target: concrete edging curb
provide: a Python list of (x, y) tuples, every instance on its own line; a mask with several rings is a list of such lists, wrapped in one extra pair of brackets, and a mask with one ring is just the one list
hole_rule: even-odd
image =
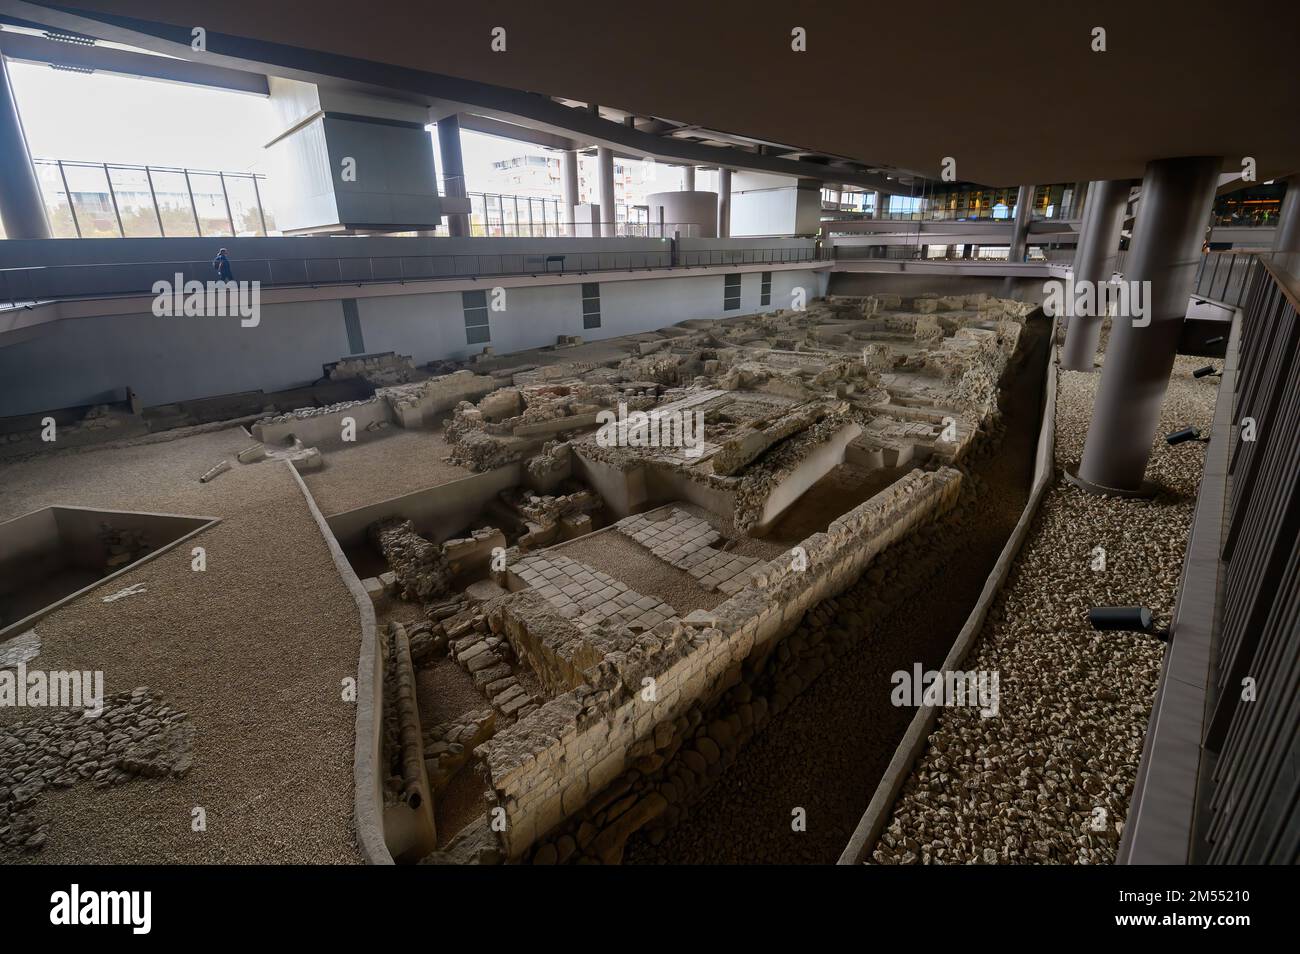
[(283, 461), (296, 481), (329, 549), (341, 579), (357, 604), (361, 630), (360, 650), (357, 671), (356, 729), (354, 751), (354, 825), (358, 847), (365, 861), (370, 864), (393, 865), (394, 861), (386, 846), (383, 823), (381, 779), (379, 775), (383, 668), (380, 661), (373, 604), (298, 472), (289, 461)]
[[(1056, 401), (1058, 364), (1056, 339), (1057, 327), (1053, 319), (1050, 335), (1042, 417), (1035, 456), (1034, 475), (1027, 503), (987, 579), (979, 597), (943, 663), (943, 670), (956, 669), (973, 647), (995, 598), (1001, 589), (1024, 542), (1044, 496), (1054, 477), (1054, 420)], [(836, 864), (860, 864), (869, 856), (910, 773), (924, 750), (940, 710), (933, 706), (922, 706), (917, 710), (897, 748), (868, 806)]]

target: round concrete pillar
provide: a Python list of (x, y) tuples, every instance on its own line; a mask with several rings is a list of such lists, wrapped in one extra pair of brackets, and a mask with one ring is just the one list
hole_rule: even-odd
[[(1131, 189), (1128, 180), (1096, 181), (1090, 184), (1073, 264), (1073, 280), (1076, 286), (1083, 282), (1091, 282), (1097, 289), (1110, 280), (1114, 255), (1117, 251), (1123, 216)], [(1102, 316), (1070, 316), (1066, 318), (1066, 340), (1062, 351), (1061, 366), (1067, 370), (1092, 371), (1102, 324)]]
[(731, 219), (730, 212), (731, 170), (726, 168), (719, 168), (719, 187), (717, 195), (717, 237), (723, 238), (730, 237), (730, 225)]
[(563, 223), (574, 222), (574, 209), (578, 202), (579, 186), (578, 163), (578, 155), (576, 150), (565, 150), (562, 155), (561, 165), (562, 181)]
[(3, 55), (0, 55), (0, 218), (3, 222), (5, 234), (9, 239), (45, 239), (51, 237), (43, 199), (32, 163)]
[(615, 237), (617, 229), (616, 222), (616, 202), (615, 195), (612, 150), (606, 147), (598, 147), (597, 153), (598, 176), (600, 185), (601, 235), (605, 237)]
[(682, 173), (682, 182), (681, 191), (688, 192), (694, 192), (696, 183), (695, 168), (693, 165), (686, 165), (681, 167)]
[[(458, 116), (452, 115), (439, 120), (436, 125), (439, 142), (439, 149), (443, 163), (444, 191), (448, 197), (463, 198), (467, 195), (461, 146)], [(469, 214), (456, 213), (447, 215), (449, 234), (454, 237), (469, 236)]]
[(1281, 206), (1278, 224), (1276, 229), (1273, 250), (1279, 252), (1300, 252), (1300, 174), (1284, 179), (1286, 186)]
[(1142, 202), (1127, 260), (1125, 279), (1131, 284), (1150, 282), (1144, 316), (1115, 316), (1076, 483), (1093, 492), (1137, 496), (1152, 491), (1143, 482), (1162, 403), (1179, 342), (1222, 162), (1213, 156), (1159, 160), (1148, 163), (1142, 186)]
[(1008, 262), (1023, 262), (1026, 256), (1029, 230), (1035, 186), (1031, 185), (1023, 185), (1019, 187), (1011, 241), (1008, 254)]
[(665, 225), (667, 237), (671, 237), (674, 225), (684, 226), (681, 230), (684, 237), (715, 238), (717, 221), (717, 194), (705, 191), (679, 191), (654, 193), (647, 196), (650, 220), (656, 226), (661, 220)]

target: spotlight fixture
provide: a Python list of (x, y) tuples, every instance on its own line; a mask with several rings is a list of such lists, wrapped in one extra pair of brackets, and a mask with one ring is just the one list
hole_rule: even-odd
[(1142, 632), (1154, 636), (1164, 642), (1168, 641), (1170, 632), (1166, 629), (1156, 629), (1153, 612), (1144, 606), (1111, 606), (1109, 607), (1092, 607), (1088, 613), (1089, 624), (1097, 631), (1108, 631)]
[(1194, 427), (1190, 427), (1167, 434), (1165, 439), (1168, 445), (1173, 446), (1187, 442), (1199, 442), (1208, 443), (1209, 437), (1203, 437), (1198, 429)]
[(1204, 377), (1220, 375), (1220, 372), (1211, 365), (1208, 365), (1193, 371), (1193, 377), (1198, 379)]

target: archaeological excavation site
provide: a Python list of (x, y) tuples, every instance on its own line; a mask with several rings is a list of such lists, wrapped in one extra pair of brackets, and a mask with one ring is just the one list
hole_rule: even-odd
[[(760, 3), (673, 5), (622, 17), (616, 5), (294, 5), (236, 0), (0, 0), (0, 868), (6, 909), (49, 925), (152, 930), (192, 943), (214, 916), (245, 932), (341, 924), (331, 943), (428, 931), (374, 866), (522, 926), (573, 905), (576, 866), (603, 866), (601, 886), (708, 869), (844, 866), (871, 892), (870, 917), (929, 926), (940, 899), (960, 898), (998, 929), (1039, 920), (1047, 932), (1158, 915), (1176, 926), (1249, 924), (1253, 870), (1300, 859), (1300, 149), (1290, 116), (1295, 68), (1257, 43), (1285, 33), (1259, 17), (1114, 4), (1022, 15), (956, 5), (937, 14)], [(863, 93), (875, 69), (898, 69), (895, 93)], [(1032, 108), (1017, 128), (1003, 114), (1017, 100)], [(626, 905), (604, 907), (626, 937)]]
[[(219, 795), (239, 801), (240, 754), (292, 738), (293, 727), (249, 719), (266, 705), (222, 702), (232, 692), (306, 695), (323, 736), (305, 751), (258, 751), (253, 761), (282, 760), (334, 787), (320, 816), (295, 820), (306, 841), (278, 832), (294, 858), (390, 860), (408, 864), (581, 863), (718, 860), (835, 861), (867, 804), (870, 786), (817, 798), (779, 769), (756, 784), (754, 813), (711, 844), (698, 844), (689, 819), (725, 799), (732, 776), (764, 771), (769, 753), (748, 754), (761, 739), (792, 741), (834, 764), (847, 743), (883, 767), (907, 724), (897, 713), (852, 743), (851, 714), (815, 728), (782, 721), (826, 677), (865, 664), (879, 677), (917, 656), (937, 663), (953, 608), (967, 610), (1006, 531), (963, 532), (978, 508), (1014, 512), (1027, 496), (1049, 358), (1050, 324), (1032, 304), (983, 294), (831, 296), (797, 309), (681, 323), (589, 343), (570, 335), (545, 348), (422, 365), (392, 353), (326, 365), (321, 390), (348, 386), (353, 399), (280, 411), (276, 394), (261, 412), (116, 439), (134, 422), (101, 409), (73, 427), (104, 437), (61, 452), (9, 443), (7, 510), (32, 513), (5, 523), (5, 664), (81, 661), (91, 630), (110, 632), (103, 721), (21, 719), (4, 724), (4, 851), (17, 860), (73, 860), (72, 838), (126, 806), (190, 800), (230, 768)], [(272, 656), (259, 684), (231, 655)], [(112, 861), (128, 846), (109, 837), (85, 851)], [(789, 821), (806, 810), (816, 832), (801, 842)], [(199, 859), (211, 848), (196, 839), (179, 857)], [(248, 835), (277, 822), (242, 816)], [(207, 805), (209, 819), (247, 806)]]

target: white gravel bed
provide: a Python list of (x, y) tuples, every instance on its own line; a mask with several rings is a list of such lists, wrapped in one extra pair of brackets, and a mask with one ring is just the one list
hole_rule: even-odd
[[(1113, 863), (1127, 811), (1163, 656), (1163, 644), (1146, 635), (1093, 632), (1085, 615), (1095, 605), (1146, 605), (1164, 626), (1169, 621), (1204, 459), (1203, 444), (1165, 445), (1163, 434), (1185, 426), (1209, 427), (1217, 394), (1217, 379), (1193, 380), (1190, 372), (1204, 360), (1179, 358), (1166, 397), (1147, 475), (1168, 489), (1152, 502), (1093, 497), (1062, 481), (1059, 467), (1079, 461), (1100, 373), (1060, 372), (1056, 424), (1057, 479), (1048, 492), (1030, 535), (964, 669), (999, 674), (998, 714), (984, 718), (974, 706), (942, 709), (925, 752), (906, 784), (870, 860), (876, 863)], [(1105, 570), (1095, 569), (1099, 546), (1105, 550)]]

